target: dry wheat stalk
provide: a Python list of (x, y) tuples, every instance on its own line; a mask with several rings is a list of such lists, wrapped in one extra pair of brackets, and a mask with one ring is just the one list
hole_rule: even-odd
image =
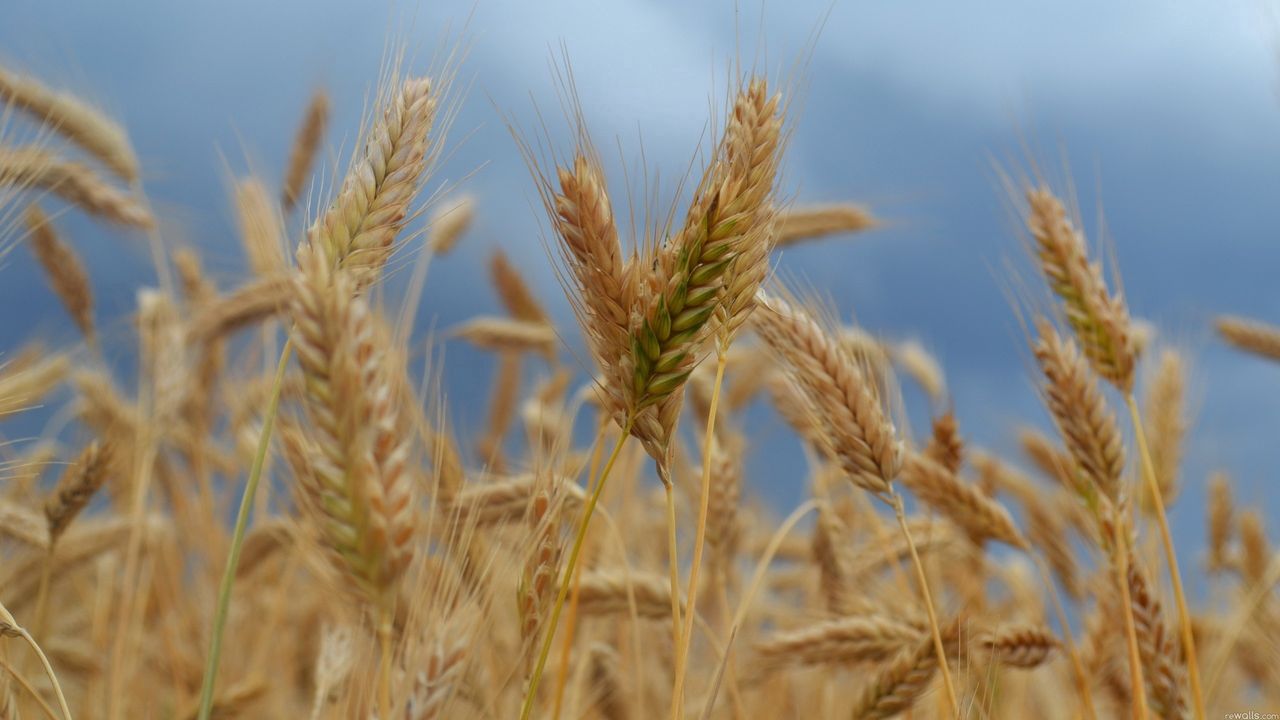
[(285, 212), (290, 211), (301, 197), (319, 151), (328, 123), (330, 112), (330, 101), (327, 93), (321, 88), (313, 92), (303, 117), (303, 121), (294, 137), (286, 168), (281, 195), (281, 206)]
[(28, 231), (28, 242), (33, 254), (44, 270), (50, 285), (83, 335), (92, 342), (95, 335), (93, 315), (93, 294), (84, 265), (74, 250), (61, 239), (46, 214), (34, 203), (27, 207), (25, 218)]
[(144, 205), (99, 177), (91, 168), (82, 164), (62, 159), (50, 151), (36, 147), (0, 148), (0, 184), (49, 192), (91, 214), (122, 225), (146, 229), (154, 226), (154, 219)]
[(0, 100), (29, 114), (51, 129), (75, 143), (127, 182), (138, 180), (139, 171), (138, 162), (124, 129), (100, 111), (69, 93), (52, 90), (33, 78), (0, 68)]
[(1237, 348), (1271, 360), (1280, 360), (1280, 330), (1272, 325), (1259, 321), (1235, 316), (1219, 316), (1215, 322), (1218, 332), (1227, 343)]
[(793, 207), (789, 208), (780, 213), (777, 245), (781, 247), (794, 245), (806, 240), (815, 239), (838, 233), (854, 233), (876, 228), (881, 224), (865, 207), (852, 204), (835, 204)]

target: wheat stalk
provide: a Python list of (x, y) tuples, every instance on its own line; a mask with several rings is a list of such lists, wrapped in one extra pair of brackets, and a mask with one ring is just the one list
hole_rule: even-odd
[(154, 219), (144, 205), (105, 181), (86, 165), (62, 159), (50, 151), (36, 147), (18, 147), (14, 148), (0, 148), (0, 185), (6, 184), (21, 188), (46, 191), (92, 215), (126, 226), (147, 229), (154, 227)]

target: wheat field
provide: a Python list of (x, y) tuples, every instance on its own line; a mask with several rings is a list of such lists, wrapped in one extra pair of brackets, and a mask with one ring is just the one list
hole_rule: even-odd
[[(79, 334), (75, 342), (0, 348), (0, 427), (28, 416), (50, 417), (38, 439), (4, 444), (0, 465), (0, 718), (672, 718), (1209, 718), (1252, 708), (1280, 712), (1280, 565), (1257, 507), (1236, 507), (1229, 478), (1186, 476), (1193, 358), (1150, 323), (1132, 315), (1106, 244), (1087, 236), (1071, 183), (1051, 181), (1034, 156), (1001, 166), (998, 183), (1013, 212), (1010, 320), (1025, 333), (1027, 366), (1044, 411), (1008, 428), (1019, 451), (1004, 454), (968, 441), (942, 365), (922, 343), (893, 341), (842, 319), (843, 309), (781, 267), (780, 250), (816, 240), (875, 232), (882, 220), (864, 203), (804, 203), (783, 180), (801, 82), (786, 73), (737, 68), (707, 113), (708, 138), (674, 204), (634, 215), (634, 189), (610, 186), (612, 156), (587, 126), (569, 63), (560, 68), (563, 112), (541, 116), (558, 132), (511, 123), (512, 143), (488, 149), (522, 158), (536, 207), (527, 218), (573, 312), (565, 323), (523, 265), (496, 249), (482, 279), (504, 309), (430, 335), (418, 327), (422, 294), (487, 207), (463, 180), (440, 191), (432, 176), (454, 141), (458, 54), (425, 71), (397, 54), (376, 79), (359, 128), (334, 128), (339, 102), (321, 88), (299, 109), (291, 150), (266, 172), (235, 177), (230, 192), (244, 272), (216, 277), (151, 198), (128, 129), (93, 102), (21, 68), (0, 65), (0, 252), (29, 253), (43, 273), (42, 303), (58, 302)], [(805, 453), (784, 481), (804, 494), (793, 508), (755, 497), (745, 412), (765, 403)], [(82, 249), (95, 242), (131, 242), (148, 249), (158, 284), (137, 289), (127, 316), (104, 318)], [(434, 346), (457, 343), (494, 356), (485, 397), (449, 393), (432, 363)], [(1225, 345), (1280, 363), (1280, 328), (1250, 317), (1220, 316), (1213, 330)], [(1208, 487), (1203, 522), (1207, 559), (1180, 548), (1167, 516), (1190, 484)], [(928, 401), (928, 427), (906, 422), (906, 386)], [(64, 233), (68, 218), (84, 216), (100, 238)], [(1195, 603), (1191, 586), (1208, 585), (1223, 602)]]

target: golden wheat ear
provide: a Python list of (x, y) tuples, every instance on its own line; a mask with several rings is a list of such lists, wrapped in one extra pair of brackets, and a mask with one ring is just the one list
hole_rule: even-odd
[(285, 213), (291, 211), (302, 195), (320, 149), (329, 121), (331, 106), (328, 94), (321, 88), (313, 93), (303, 116), (303, 120), (294, 138), (287, 163), (281, 194), (281, 207)]
[(80, 258), (73, 248), (64, 242), (53, 226), (50, 218), (36, 205), (28, 205), (25, 216), (28, 232), (29, 247), (44, 271), (49, 284), (85, 338), (92, 344), (96, 334), (93, 316), (94, 300), (86, 269)]
[(0, 148), (0, 186), (9, 185), (20, 188), (45, 191), (96, 217), (125, 226), (146, 229), (154, 227), (155, 222), (150, 212), (143, 204), (105, 180), (87, 165), (63, 159), (54, 153), (42, 148), (26, 146), (14, 148)]
[(50, 89), (35, 79), (0, 68), (0, 101), (24, 111), (45, 126), (79, 146), (126, 182), (133, 183), (139, 178), (139, 164), (124, 129), (100, 111), (71, 94)]

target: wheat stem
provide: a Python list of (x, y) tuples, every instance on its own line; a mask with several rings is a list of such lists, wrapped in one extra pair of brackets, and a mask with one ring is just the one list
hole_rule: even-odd
[[(1133, 613), (1132, 601), (1128, 586), (1129, 564), (1127, 542), (1121, 534), (1122, 518), (1117, 518), (1113, 539), (1115, 557), (1114, 562), (1124, 610), (1123, 617), (1125, 625), (1130, 675), (1133, 697), (1133, 716), (1139, 720), (1148, 720), (1149, 714), (1145, 684)], [(1123, 515), (1125, 511), (1118, 510)]]
[[(575, 570), (584, 542), (587, 529), (610, 473), (631, 430), (633, 418), (628, 416), (624, 424), (618, 440), (610, 454), (599, 480), (586, 505), (567, 562), (564, 575), (566, 579), (571, 578)], [(530, 720), (536, 696), (537, 688), (546, 664), (561, 612), (571, 583), (562, 580), (546, 629), (539, 657), (529, 683), (521, 710), (521, 720)]]
[[(575, 568), (572, 579), (573, 586), (570, 598), (569, 616), (566, 622), (566, 632), (562, 643), (560, 661), (557, 675), (553, 711), (553, 720), (559, 720), (563, 705), (564, 692), (567, 686), (569, 660), (575, 633), (581, 593), (581, 567)], [(589, 483), (597, 480), (604, 436), (609, 426), (609, 421), (602, 422), (593, 442), (589, 478)], [(587, 488), (588, 493), (594, 490), (594, 485)]]
[(40, 708), (50, 720), (58, 720), (57, 716), (53, 710), (44, 699), (30, 683), (18, 671), (2, 658), (0, 658), (0, 665), (36, 702)]
[(62, 715), (67, 720), (72, 720), (72, 716), (67, 704), (63, 691), (47, 657), (28, 631), (22, 628), (15, 629), (29, 645), (40, 661), (46, 674), (50, 681)]
[(696, 609), (699, 574), (705, 541), (711, 481), (711, 457), (717, 414), (727, 359), (727, 354), (723, 350), (718, 352), (716, 370), (703, 444), (701, 498), (687, 594), (688, 611), (676, 656), (675, 675), (675, 684), (672, 703), (672, 720), (677, 720), (683, 716), (683, 697), (687, 661)]
[(901, 497), (896, 490), (890, 490), (896, 518), (910, 552), (929, 619), (933, 642), (952, 715), (955, 719), (961, 717), (956, 693), (949, 669), (946, 653), (931, 594), (925, 572), (906, 522), (905, 512)]
[(222, 647), (222, 639), (228, 615), (232, 587), (247, 528), (249, 513), (264, 466), (292, 347), (291, 341), (287, 340), (282, 350), (251, 469), (240, 502), (230, 548), (219, 588), (210, 644), (202, 684), (198, 720), (209, 720), (212, 711), (213, 693)]
[(391, 602), (384, 602), (379, 614), (378, 637), (380, 648), (379, 699), (380, 717), (388, 719), (392, 718), (391, 711), (392, 639), (392, 613)]
[(1060, 598), (1045, 562), (1040, 555), (1030, 555), (1039, 571), (1041, 579), (1049, 593), (1062, 634), (1066, 651), (1071, 662), (1078, 695), (1083, 705), (1084, 717), (1088, 720), (1098, 720), (1089, 686), (1089, 682)]
[(681, 611), (679, 601), (679, 582), (677, 520), (674, 491), (674, 483), (667, 481), (664, 485), (666, 505), (666, 515), (668, 534), (668, 562), (673, 630), (673, 648), (679, 648), (681, 644), (682, 628)]
[(1129, 410), (1141, 459), (1142, 473), (1155, 508), (1163, 547), (1169, 570), (1175, 598), (1178, 608), (1181, 633), (1183, 642), (1196, 720), (1205, 720), (1205, 708), (1197, 655), (1193, 636), (1190, 612), (1187, 604), (1161, 490), (1156, 479), (1144, 428), (1134, 394), (1130, 392), (1126, 394), (1125, 400)]

